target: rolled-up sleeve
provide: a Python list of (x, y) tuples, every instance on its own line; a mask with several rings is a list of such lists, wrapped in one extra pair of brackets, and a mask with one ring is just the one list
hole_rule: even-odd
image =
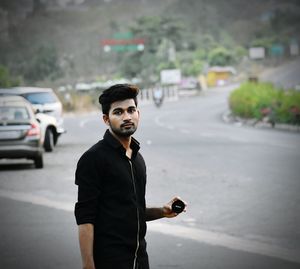
[(75, 215), (76, 221), (78, 225), (83, 224), (89, 223), (94, 224), (96, 219), (97, 213), (97, 202), (100, 194), (99, 181), (100, 180), (95, 158), (92, 154), (85, 153), (78, 162), (76, 171), (75, 176), (75, 184), (78, 185), (78, 199), (75, 205)]

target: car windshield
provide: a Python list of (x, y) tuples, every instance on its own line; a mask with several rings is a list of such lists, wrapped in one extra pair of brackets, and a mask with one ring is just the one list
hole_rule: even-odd
[(26, 108), (24, 107), (0, 107), (0, 120), (2, 121), (21, 120), (25, 120), (30, 118), (30, 116)]
[(53, 103), (57, 102), (56, 96), (53, 93), (49, 92), (39, 92), (37, 93), (30, 93), (23, 95), (30, 103), (35, 104), (42, 104)]

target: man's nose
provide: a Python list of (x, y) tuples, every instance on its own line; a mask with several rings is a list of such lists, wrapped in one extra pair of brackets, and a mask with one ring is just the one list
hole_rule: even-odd
[(123, 120), (131, 120), (131, 114), (126, 111), (124, 113)]

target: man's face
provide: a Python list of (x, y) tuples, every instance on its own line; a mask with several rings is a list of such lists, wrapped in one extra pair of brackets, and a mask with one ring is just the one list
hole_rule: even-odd
[(117, 101), (111, 104), (111, 107), (108, 115), (102, 115), (105, 122), (116, 135), (122, 137), (128, 137), (132, 135), (136, 130), (138, 126), (139, 118), (139, 112), (137, 108), (133, 99), (128, 99), (121, 101)]

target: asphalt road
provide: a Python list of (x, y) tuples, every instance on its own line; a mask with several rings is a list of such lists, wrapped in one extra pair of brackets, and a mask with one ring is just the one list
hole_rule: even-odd
[[(179, 195), (188, 202), (188, 211), (175, 219), (154, 221), (148, 225), (148, 249), (152, 268), (178, 268), (187, 269), (212, 268), (300, 268), (300, 195), (299, 169), (300, 159), (300, 133), (227, 124), (222, 121), (222, 114), (227, 108), (227, 96), (232, 88), (226, 87), (207, 92), (197, 97), (182, 99), (176, 102), (165, 103), (159, 110), (151, 105), (141, 105), (141, 121), (139, 129), (135, 136), (141, 143), (143, 156), (146, 160), (148, 169), (147, 202), (149, 206), (162, 205), (175, 195)], [(1, 216), (0, 243), (0, 268), (80, 268), (80, 261), (76, 227), (72, 211), (76, 197), (76, 187), (74, 183), (74, 172), (77, 160), (83, 152), (102, 137), (105, 127), (101, 120), (101, 114), (97, 112), (83, 115), (67, 115), (65, 121), (68, 132), (62, 137), (54, 152), (45, 154), (45, 168), (37, 171), (29, 161), (0, 161), (0, 212)]]

